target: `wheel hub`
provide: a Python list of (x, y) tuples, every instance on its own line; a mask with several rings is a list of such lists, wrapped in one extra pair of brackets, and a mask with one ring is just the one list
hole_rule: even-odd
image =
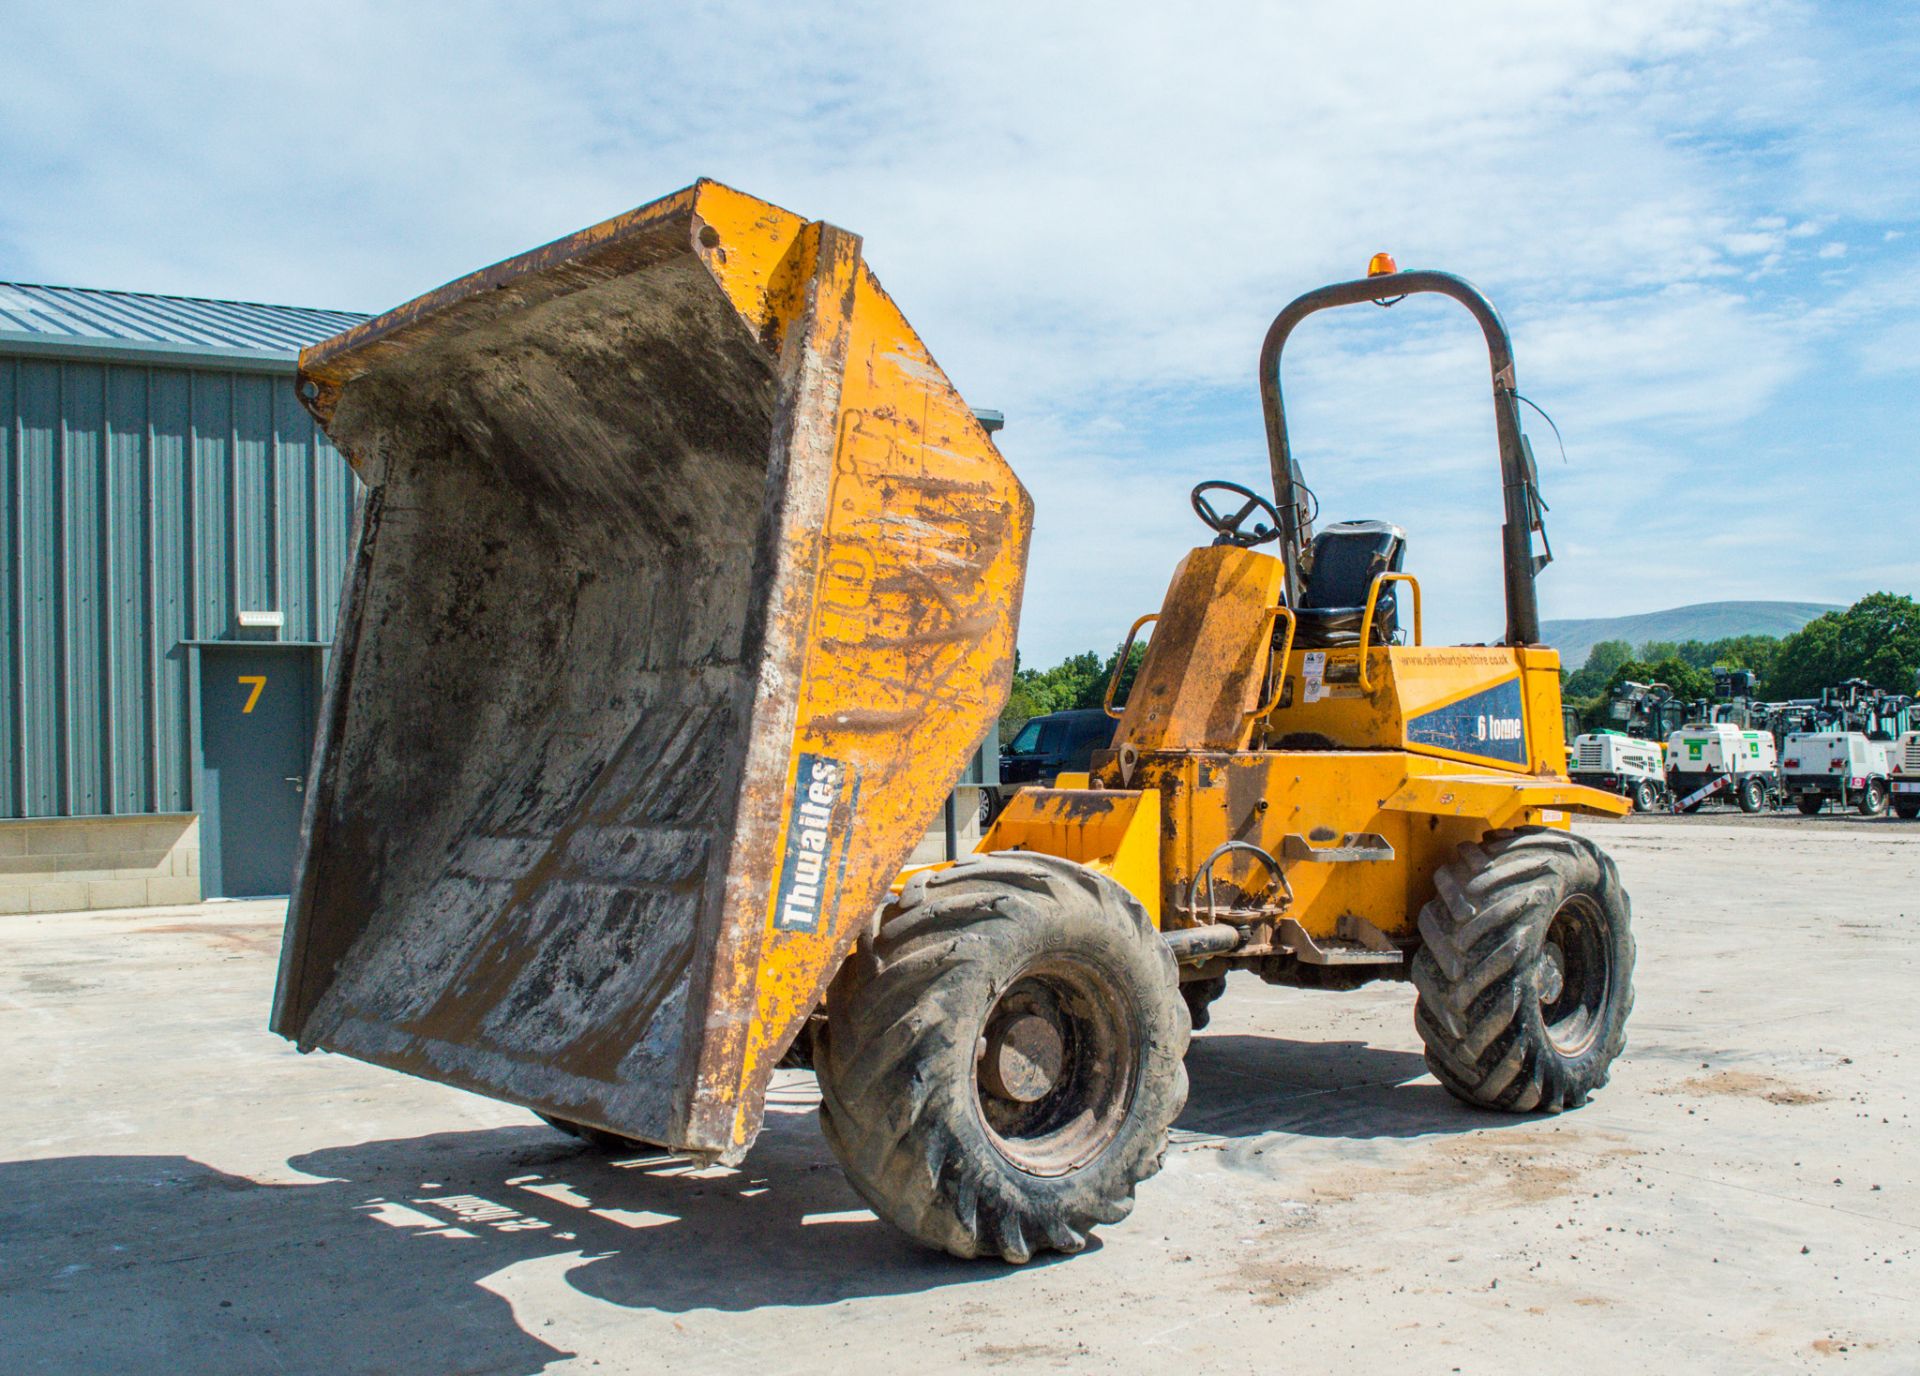
[(1136, 1082), (1141, 1029), (1114, 992), (1102, 968), (1064, 953), (1038, 958), (1015, 979), (989, 1011), (976, 1041), (974, 1095), (992, 1145), (1017, 1169), (1036, 1176), (1064, 1175), (1098, 1156), (1124, 1124)]
[(1058, 1081), (1065, 1059), (1065, 1038), (1057, 1024), (1040, 1012), (1023, 1012), (996, 1023), (987, 1034), (985, 1052), (979, 1065), (984, 1088), (997, 1097), (1025, 1105), (1044, 1099)]
[(1613, 980), (1604, 919), (1592, 901), (1580, 897), (1565, 903), (1549, 925), (1536, 969), (1541, 1017), (1549, 1043), (1563, 1056), (1584, 1055), (1602, 1032)]
[(1552, 1005), (1560, 999), (1565, 987), (1566, 961), (1565, 953), (1558, 943), (1550, 942), (1545, 945), (1539, 979), (1539, 1001), (1545, 1005)]

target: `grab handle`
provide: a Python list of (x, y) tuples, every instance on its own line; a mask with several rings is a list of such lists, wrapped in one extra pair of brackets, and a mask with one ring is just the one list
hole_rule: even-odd
[(1128, 661), (1132, 647), (1139, 632), (1146, 624), (1160, 620), (1160, 613), (1151, 613), (1140, 617), (1132, 624), (1117, 658), (1103, 697), (1103, 709), (1108, 716), (1117, 720), (1122, 717), (1125, 704), (1117, 711), (1113, 704), (1113, 698)]
[(1374, 579), (1369, 592), (1360, 633), (1359, 685), (1363, 692), (1372, 692), (1368, 670), (1371, 644), (1370, 639), (1372, 626), (1381, 594), (1386, 584), (1393, 582), (1403, 582), (1410, 585), (1413, 593), (1414, 640), (1416, 646), (1422, 643), (1421, 591), (1416, 577), (1410, 574), (1388, 571), (1379, 575)]
[(1268, 619), (1267, 624), (1269, 628), (1283, 616), (1286, 622), (1286, 631), (1284, 641), (1276, 656), (1269, 661), (1270, 666), (1277, 662), (1280, 674), (1272, 679), (1271, 696), (1269, 700), (1250, 714), (1252, 720), (1258, 721), (1267, 717), (1279, 706), (1285, 687), (1287, 667), (1297, 627), (1297, 618), (1292, 610), (1284, 606), (1276, 606), (1268, 609)]

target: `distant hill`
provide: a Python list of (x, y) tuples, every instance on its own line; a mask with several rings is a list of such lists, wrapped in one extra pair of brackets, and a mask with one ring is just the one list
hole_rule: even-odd
[(1768, 601), (1725, 601), (1691, 605), (1667, 610), (1610, 618), (1548, 620), (1541, 623), (1542, 638), (1560, 652), (1562, 664), (1570, 671), (1583, 665), (1593, 644), (1607, 640), (1625, 640), (1636, 647), (1648, 641), (1712, 640), (1749, 633), (1786, 636), (1820, 615), (1844, 607), (1815, 603)]

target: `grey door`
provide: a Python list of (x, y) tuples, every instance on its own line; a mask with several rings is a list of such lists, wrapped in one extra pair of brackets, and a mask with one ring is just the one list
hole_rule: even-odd
[(309, 649), (235, 645), (201, 649), (202, 805), (203, 890), (208, 897), (242, 897), (285, 894), (289, 891), (311, 744), (315, 652)]

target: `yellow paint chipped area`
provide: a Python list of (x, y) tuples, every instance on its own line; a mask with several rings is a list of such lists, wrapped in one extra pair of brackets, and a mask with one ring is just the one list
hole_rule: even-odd
[[(1167, 814), (1159, 828), (1156, 902), (1168, 929), (1194, 921), (1184, 905), (1206, 858), (1228, 841), (1249, 842), (1279, 859), (1287, 854), (1289, 836), (1320, 849), (1358, 832), (1379, 835), (1394, 848), (1391, 861), (1350, 863), (1281, 859), (1292, 897), (1285, 913), (1317, 937), (1334, 937), (1340, 916), (1354, 913), (1389, 933), (1411, 934), (1420, 908), (1433, 893), (1433, 876), (1462, 846), (1494, 828), (1527, 825), (1566, 827), (1566, 811), (1616, 816), (1623, 800), (1561, 780), (1488, 773), (1476, 766), (1410, 755), (1404, 751), (1321, 751), (1171, 752), (1140, 756), (1131, 775), (1134, 789), (1158, 790)], [(1228, 852), (1212, 870), (1223, 901), (1270, 902), (1278, 895), (1265, 864), (1242, 852)], [(1136, 869), (1115, 875), (1147, 903)], [(1117, 762), (1100, 770), (1101, 778), (1118, 784)], [(1037, 838), (1029, 849), (1048, 849)]]
[[(538, 276), (554, 265), (582, 258), (608, 246), (661, 227), (688, 213), (698, 195), (716, 183), (701, 182), (532, 250), (468, 274), (301, 351), (299, 363), (300, 376), (326, 388), (374, 365), (385, 353), (405, 350), (407, 333), (433, 319), (440, 330), (472, 313), (489, 309), (489, 292), (511, 292), (515, 285)], [(521, 299), (501, 303), (513, 309), (525, 303)], [(539, 289), (542, 296), (552, 294), (552, 287), (543, 283)]]
[(1268, 554), (1227, 545), (1193, 549), (1176, 569), (1161, 608), (1160, 618), (1127, 698), (1116, 741), (1143, 751), (1162, 749), (1238, 749), (1248, 744), (1270, 654), (1273, 609), (1281, 597), (1285, 564)]
[(776, 352), (784, 342), (786, 327), (802, 314), (811, 261), (807, 255), (793, 253), (795, 242), (808, 223), (804, 218), (721, 184), (709, 182), (698, 185), (692, 211), (692, 236), (694, 250), (738, 311)]
[(1436, 761), (1409, 778), (1388, 801), (1387, 807), (1414, 813), (1475, 819), (1494, 829), (1515, 826), (1566, 826), (1565, 812), (1574, 812), (1597, 817), (1620, 817), (1633, 810), (1630, 800), (1615, 794), (1588, 788), (1554, 777), (1520, 779), (1510, 775), (1478, 775), (1455, 771)]
[[(1368, 649), (1364, 683), (1360, 646), (1296, 649), (1274, 648), (1282, 562), (1257, 551), (1216, 546), (1193, 550), (1175, 572), (1116, 737), (1116, 753), (1094, 772), (1106, 791), (1145, 790), (1164, 801), (1157, 865), (1126, 871), (1128, 886), (1172, 928), (1198, 920), (1189, 900), (1208, 860), (1231, 842), (1254, 846), (1275, 858), (1286, 878), (1284, 890), (1258, 855), (1228, 849), (1210, 871), (1228, 906), (1283, 912), (1316, 937), (1335, 936), (1341, 916), (1355, 915), (1390, 933), (1410, 935), (1439, 868), (1491, 829), (1525, 825), (1566, 828), (1568, 813), (1616, 817), (1629, 809), (1626, 800), (1566, 780), (1557, 655), (1551, 651), (1493, 646), (1385, 646)], [(1423, 715), (1503, 685), (1517, 686), (1527, 745), (1524, 761), (1485, 758), (1411, 739), (1409, 724)], [(1098, 847), (1059, 825), (1068, 794), (998, 824), (984, 849), (1016, 836), (1026, 849), (1075, 856)], [(1394, 855), (1386, 860), (1322, 860), (1313, 856), (1362, 834), (1384, 838)], [(1261, 719), (1256, 704), (1279, 704)]]
[[(493, 919), (452, 923), (434, 939), (484, 973), (439, 985), (427, 1016), (407, 1015), (405, 1051), (356, 1050), (440, 1079), (553, 1109), (561, 1075), (583, 1121), (726, 1160), (752, 1140), (772, 1069), (1006, 701), (1032, 505), (979, 423), (861, 259), (858, 237), (706, 180), (426, 294), (302, 354), (301, 398), (322, 424), (373, 438), (344, 446), (382, 487), (380, 434), (354, 385), (392, 364), (391, 414), (433, 404), (430, 387), (408, 387), (407, 366), (477, 394), (462, 417), (515, 458), (498, 466), (510, 486), (534, 463), (591, 457), (550, 493), (557, 521), (570, 501), (617, 521), (607, 488), (631, 482), (635, 525), (660, 524), (632, 545), (634, 586), (653, 600), (682, 569), (689, 598), (721, 586), (734, 603), (657, 633), (686, 659), (634, 665), (696, 675), (681, 722), (711, 722), (713, 767), (653, 813), (653, 794), (621, 794), (633, 835), (672, 837), (672, 910), (696, 914), (684, 935), (636, 912), (633, 943), (606, 958), (649, 964), (646, 980), (588, 988), (542, 973), (570, 1028), (550, 1036), (519, 1021), (496, 1041), (488, 1019), (536, 961), (561, 952), (509, 931), (535, 892), (591, 882), (606, 894), (633, 872), (573, 836), (610, 827), (616, 807), (577, 799), (528, 826), (551, 851), (510, 877), (489, 869), (470, 901)], [(737, 504), (725, 579), (706, 577), (676, 543), (711, 462), (713, 486)], [(802, 757), (812, 784), (836, 780), (836, 802), (792, 833), (805, 896), (774, 921)], [(581, 695), (619, 692), (603, 713), (610, 743), (617, 712), (669, 712), (680, 691), (600, 682)], [(488, 359), (485, 378), (422, 365)], [(530, 672), (584, 673), (576, 653)], [(506, 500), (487, 518), (512, 523), (520, 505)], [(764, 512), (765, 530), (738, 528)]]
[(1075, 860), (1116, 880), (1137, 897), (1158, 927), (1161, 917), (1160, 848), (1161, 796), (1157, 791), (1056, 787), (1022, 789), (1014, 795), (975, 848), (980, 853), (1023, 850)]
[[(1289, 657), (1290, 690), (1266, 724), (1268, 740), (1296, 733), (1320, 735), (1346, 748), (1395, 747), (1425, 756), (1467, 762), (1489, 769), (1527, 774), (1564, 774), (1565, 742), (1558, 674), (1558, 656), (1551, 651), (1493, 646), (1375, 646), (1368, 651), (1368, 690), (1360, 686), (1359, 650), (1355, 647), (1322, 650), (1317, 689), (1310, 692), (1309, 649), (1295, 649)], [(1524, 762), (1472, 755), (1411, 738), (1409, 727), (1416, 718), (1516, 679), (1520, 687), (1527, 757)]]
[(330, 412), (333, 390), (386, 358), (416, 346), (421, 335), (449, 332), (495, 313), (521, 310), (538, 301), (586, 288), (630, 270), (649, 253), (690, 250), (697, 255), (751, 328), (776, 353), (783, 345), (786, 326), (799, 317), (807, 283), (804, 256), (793, 252), (807, 219), (709, 179), (702, 182), (451, 282), (300, 352), (300, 377), (322, 391), (312, 406), (322, 417)]
[(873, 275), (861, 265), (853, 282), (830, 489), (818, 542), (792, 751), (843, 762), (854, 781), (859, 844), (849, 848), (830, 908), (816, 932), (776, 930), (768, 893), (763, 954), (757, 961), (740, 1090), (735, 1099), (734, 1141), (744, 1145), (757, 1124), (759, 1094), (788, 1039), (823, 996), (826, 983), (896, 877), (896, 866), (923, 833), (1003, 705), (1009, 688), (1032, 503), (977, 421)]

